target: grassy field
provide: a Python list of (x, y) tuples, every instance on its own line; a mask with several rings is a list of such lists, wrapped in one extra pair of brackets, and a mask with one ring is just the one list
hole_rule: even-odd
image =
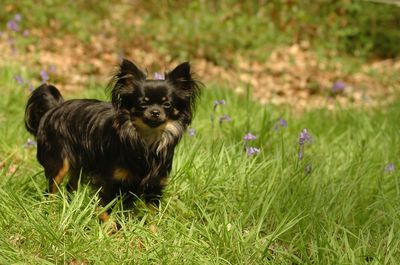
[[(230, 71), (227, 79), (239, 79), (243, 73), (255, 80), (263, 76), (272, 77), (287, 84), (290, 67), (290, 56), (281, 59), (289, 67), (281, 73), (264, 68), (257, 70), (276, 49), (294, 44), (307, 46), (309, 50), (330, 62), (339, 62), (348, 74), (357, 74), (370, 59), (385, 59), (399, 57), (399, 23), (400, 9), (394, 5), (373, 3), (378, 1), (240, 1), (234, 0), (214, 1), (73, 1), (67, 5), (62, 1), (4, 0), (0, 9), (0, 151), (0, 264), (300, 264), (400, 264), (400, 125), (399, 121), (400, 105), (398, 72), (390, 59), (386, 61), (388, 67), (372, 73), (379, 82), (369, 84), (370, 78), (349, 84), (350, 76), (339, 74), (333, 77), (306, 69), (298, 75), (315, 75), (329, 80), (317, 94), (325, 100), (337, 101), (334, 110), (312, 109), (300, 114), (294, 114), (295, 107), (263, 105), (251, 100), (251, 85), (240, 83), (240, 95), (232, 93), (237, 87), (217, 78), (224, 72), (215, 71), (203, 92), (190, 135), (186, 134), (176, 151), (171, 179), (158, 210), (150, 209), (139, 200), (132, 209), (123, 209), (119, 201), (115, 201), (112, 217), (123, 226), (117, 233), (110, 233), (111, 225), (98, 223), (96, 192), (83, 184), (73, 195), (67, 194), (63, 185), (56, 197), (45, 197), (46, 182), (42, 168), (36, 160), (36, 149), (33, 139), (25, 130), (23, 120), (25, 105), (31, 89), (52, 74), (50, 81), (66, 86), (73, 83), (80, 88), (67, 94), (66, 98), (96, 98), (108, 100), (104, 90), (106, 78), (100, 70), (121, 54), (135, 55), (139, 65), (162, 68), (164, 63), (189, 60), (195, 65), (203, 60), (212, 65)], [(398, 99), (382, 107), (363, 108), (358, 106), (376, 106), (360, 96), (363, 104), (342, 106), (339, 99), (360, 91), (367, 84), (382, 97)], [(330, 86), (339, 80), (346, 82), (345, 93), (332, 93)], [(94, 59), (107, 61), (94, 69)], [(263, 83), (259, 86), (268, 90), (274, 86)], [(248, 63), (250, 67), (240, 68), (240, 63)], [(325, 72), (334, 72), (335, 68), (326, 67)], [(307, 87), (293, 91), (307, 92)], [(311, 57), (300, 57), (301, 63)]]
[[(3, 85), (0, 103), (0, 216), (0, 264), (269, 264), (397, 264), (400, 260), (400, 180), (397, 168), (399, 164), (400, 126), (398, 119), (400, 102), (396, 102), (384, 109), (364, 111), (350, 108), (332, 112), (317, 110), (294, 116), (288, 110), (267, 105), (263, 106), (218, 87), (210, 87), (204, 90), (194, 123), (195, 136), (186, 135), (177, 150), (171, 180), (158, 211), (152, 211), (140, 202), (130, 211), (122, 209), (117, 201), (113, 215), (122, 225), (122, 230), (109, 236), (106, 226), (98, 223), (96, 210), (97, 200), (96, 193), (84, 185), (68, 200), (64, 190), (54, 198), (44, 197), (46, 183), (41, 166), (36, 162), (35, 147), (26, 143), (29, 137), (23, 126), (24, 106), (29, 93), (28, 89), (19, 85), (13, 77), (18, 66), (0, 68), (0, 81)], [(82, 93), (66, 97), (84, 97), (107, 98), (102, 87), (94, 85)], [(306, 128), (313, 139), (302, 144), (303, 157), (299, 157), (299, 135)], [(260, 152), (248, 155), (244, 146), (259, 148)], [(249, 132), (256, 136), (255, 140), (246, 141), (242, 138)], [(214, 110), (215, 100), (225, 100), (225, 104), (218, 105)], [(229, 114), (231, 121), (219, 119)]]

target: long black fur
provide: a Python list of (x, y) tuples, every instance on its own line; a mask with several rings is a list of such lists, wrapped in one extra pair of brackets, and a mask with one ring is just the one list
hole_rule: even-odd
[(101, 204), (106, 205), (120, 194), (126, 195), (125, 198), (141, 197), (150, 202), (157, 202), (161, 196), (167, 178), (171, 170), (175, 148), (192, 119), (196, 100), (199, 94), (199, 82), (193, 79), (189, 63), (183, 63), (170, 72), (165, 74), (165, 80), (147, 80), (145, 74), (133, 63), (124, 58), (110, 84), (111, 92), (111, 103), (92, 99), (63, 100), (55, 86), (44, 84), (34, 90), (27, 103), (25, 115), (25, 123), (27, 130), (37, 138), (37, 159), (43, 166), (49, 182), (49, 191), (54, 193), (54, 187), (61, 182), (65, 170), (69, 172), (68, 190), (77, 189), (77, 183), (81, 172), (96, 189), (100, 189)]

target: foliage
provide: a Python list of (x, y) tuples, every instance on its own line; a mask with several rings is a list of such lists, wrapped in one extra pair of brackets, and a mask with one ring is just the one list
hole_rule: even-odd
[(114, 26), (112, 34), (119, 36), (119, 45), (128, 47), (133, 45), (145, 48), (150, 47), (159, 53), (181, 59), (196, 57), (205, 58), (219, 65), (228, 66), (235, 62), (239, 56), (261, 61), (269, 55), (271, 48), (278, 45), (294, 43), (308, 43), (327, 52), (332, 50), (364, 57), (397, 57), (400, 53), (400, 33), (398, 29), (400, 25), (400, 8), (394, 5), (353, 0), (327, 1), (312, 1), (308, 0), (294, 1), (239, 1), (235, 0), (213, 1), (103, 1), (75, 1), (67, 5), (57, 0), (37, 1), (27, 0), (18, 2), (6, 0), (4, 10), (0, 11), (0, 19), (4, 24), (16, 12), (21, 13), (31, 27), (45, 28), (55, 34), (74, 34), (87, 41), (92, 34), (110, 34), (107, 24)]

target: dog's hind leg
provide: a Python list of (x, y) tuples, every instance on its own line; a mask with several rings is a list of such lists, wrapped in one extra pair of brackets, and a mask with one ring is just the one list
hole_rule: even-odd
[(46, 163), (46, 165), (44, 165), (45, 169), (45, 174), (48, 179), (49, 183), (49, 193), (53, 194), (57, 192), (58, 187), (61, 183), (69, 170), (69, 164), (68, 159), (64, 158), (63, 160), (59, 161), (53, 161), (53, 163)]

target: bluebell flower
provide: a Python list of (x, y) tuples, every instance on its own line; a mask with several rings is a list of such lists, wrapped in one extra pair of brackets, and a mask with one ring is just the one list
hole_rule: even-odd
[(306, 143), (310, 143), (312, 142), (312, 138), (310, 134), (309, 134), (307, 129), (304, 129), (300, 132), (298, 142), (299, 140), (299, 145), (298, 158), (301, 159), (304, 157), (304, 146)]
[(336, 81), (333, 85), (331, 91), (335, 94), (343, 92), (346, 87), (346, 84), (344, 82), (340, 81)]
[(248, 132), (243, 138), (244, 141), (248, 141), (255, 140), (258, 138), (250, 132)]
[(299, 138), (299, 145), (304, 145), (306, 143), (310, 143), (312, 142), (312, 138), (310, 134), (309, 134), (307, 129), (303, 129), (300, 133)]
[(19, 27), (18, 22), (14, 20), (11, 20), (7, 22), (7, 26), (9, 30), (10, 29), (12, 31), (17, 32), (19, 31)]
[(160, 73), (156, 72), (155, 74), (154, 72), (154, 76), (153, 79), (156, 80), (165, 80), (164, 76)]
[(196, 134), (196, 132), (194, 128), (190, 128), (189, 127), (188, 132), (189, 137), (194, 137)]
[(233, 120), (232, 117), (226, 114), (222, 116), (219, 118), (219, 123), (221, 124), (226, 121), (227, 122), (231, 122)]
[(282, 118), (280, 118), (275, 125), (274, 128), (275, 131), (280, 129), (281, 128), (287, 128), (288, 126), (288, 124), (286, 120)]
[(14, 16), (14, 20), (17, 22), (20, 22), (22, 19), (22, 17), (20, 13), (18, 13)]
[(253, 147), (246, 147), (246, 154), (249, 156), (251, 156), (259, 154), (261, 150), (259, 148)]
[(26, 149), (31, 148), (36, 148), (37, 146), (37, 142), (29, 138), (24, 145), (25, 150)]
[(395, 167), (394, 163), (390, 163), (386, 165), (384, 171), (387, 172), (393, 172), (395, 171)]
[(288, 124), (286, 120), (282, 118), (280, 118), (278, 122), (280, 126), (285, 128), (288, 127)]
[(46, 83), (49, 79), (49, 75), (47, 73), (43, 68), (40, 72), (41, 80), (42, 78), (42, 83)]
[(221, 105), (225, 105), (226, 104), (225, 100), (215, 100), (214, 103), (214, 112), (216, 110), (217, 106)]
[(19, 75), (14, 75), (14, 79), (16, 80), (19, 85), (23, 85), (24, 83), (23, 78)]

